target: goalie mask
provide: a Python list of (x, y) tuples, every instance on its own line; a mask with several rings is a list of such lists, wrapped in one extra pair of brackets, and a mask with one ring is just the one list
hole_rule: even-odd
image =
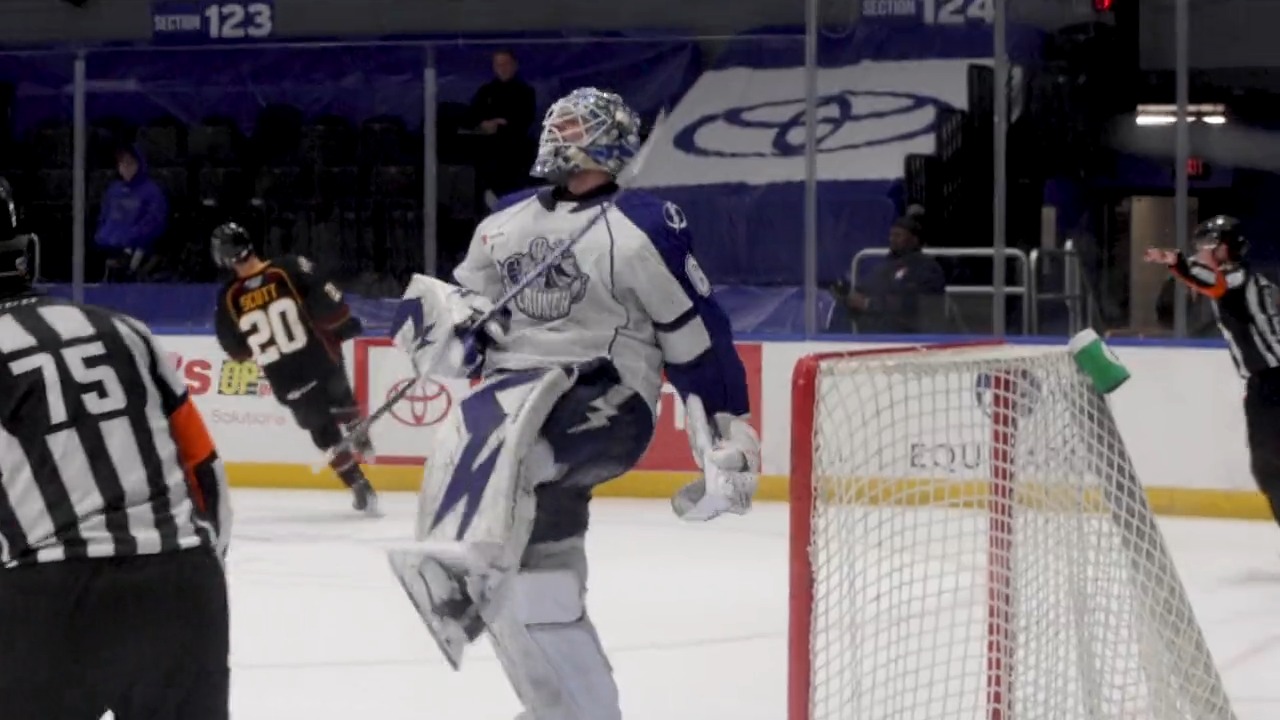
[(619, 95), (592, 88), (580, 88), (555, 102), (549, 109), (543, 121), (538, 154), (530, 175), (543, 178), (553, 183), (561, 183), (575, 173), (585, 170), (602, 170), (616, 177), (636, 154), (640, 146), (640, 119)]

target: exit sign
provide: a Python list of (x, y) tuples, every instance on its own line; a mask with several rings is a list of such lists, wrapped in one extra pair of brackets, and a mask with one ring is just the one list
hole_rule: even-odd
[[(1186, 174), (1189, 180), (1204, 180), (1210, 177), (1212, 172), (1211, 166), (1202, 158), (1192, 156), (1188, 158), (1186, 166)], [(1168, 167), (1172, 177), (1176, 179), (1178, 173), (1176, 164), (1172, 164)]]

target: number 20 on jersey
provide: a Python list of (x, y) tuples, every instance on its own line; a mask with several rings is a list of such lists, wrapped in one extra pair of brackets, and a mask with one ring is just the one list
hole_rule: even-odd
[(282, 297), (267, 305), (253, 310), (240, 317), (239, 329), (246, 334), (246, 341), (255, 360), (264, 367), (278, 360), (283, 356), (296, 352), (306, 347), (308, 339), (306, 328), (303, 323), (300, 310), (294, 299), (290, 297)]

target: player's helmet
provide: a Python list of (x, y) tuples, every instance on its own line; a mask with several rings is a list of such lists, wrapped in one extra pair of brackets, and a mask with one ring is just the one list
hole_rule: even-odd
[(0, 177), (0, 296), (11, 295), (27, 291), (35, 277), (38, 240), (35, 235), (28, 234), (16, 235), (17, 217), (16, 205), (11, 187), (6, 179)]
[(1248, 241), (1244, 238), (1238, 219), (1225, 215), (1218, 215), (1200, 224), (1196, 229), (1193, 236), (1193, 242), (1198, 246), (1211, 246), (1222, 245), (1226, 247), (1229, 256), (1236, 261), (1242, 259), (1249, 249)]
[(38, 240), (35, 235), (23, 234), (0, 241), (0, 297), (19, 294), (29, 290), (34, 279), (36, 250)]
[(231, 221), (218, 227), (213, 231), (211, 241), (211, 252), (214, 263), (220, 267), (229, 268), (234, 264), (244, 260), (254, 253), (252, 240), (248, 232), (238, 224)]
[(553, 103), (544, 117), (537, 158), (531, 172), (532, 176), (544, 178), (554, 183), (562, 182), (575, 173), (583, 170), (598, 169), (617, 176), (640, 148), (640, 121), (638, 115), (616, 94), (587, 87), (578, 89)]

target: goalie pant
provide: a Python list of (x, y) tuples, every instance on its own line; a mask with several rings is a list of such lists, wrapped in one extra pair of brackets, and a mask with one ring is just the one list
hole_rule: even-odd
[(1280, 522), (1280, 367), (1253, 373), (1247, 380), (1244, 408), (1251, 469), (1256, 483), (1269, 502), (1274, 519)]
[(6, 720), (81, 720), (101, 717), (108, 709), (120, 720), (227, 720), (229, 694), (227, 589), (222, 565), (212, 549), (198, 548), (174, 553), (111, 558), (86, 558), (0, 570), (0, 619), (0, 661), (0, 715)]

